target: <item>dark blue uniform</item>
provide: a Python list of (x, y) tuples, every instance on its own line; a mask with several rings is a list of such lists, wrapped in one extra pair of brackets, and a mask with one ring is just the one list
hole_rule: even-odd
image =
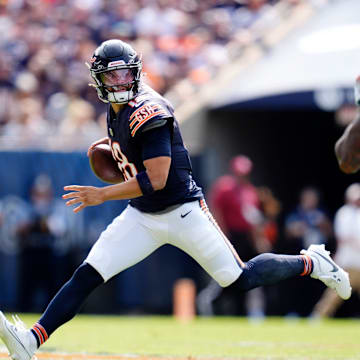
[[(171, 156), (171, 164), (167, 181), (165, 188), (156, 192), (130, 200), (132, 206), (144, 212), (156, 212), (161, 211), (173, 205), (189, 202), (204, 197), (201, 188), (197, 186), (192, 177), (192, 169), (190, 159), (181, 136), (178, 123), (175, 118), (173, 108), (169, 102), (149, 87), (143, 84), (137, 97), (131, 101), (117, 114), (109, 107), (107, 119), (108, 135), (111, 140), (111, 148), (115, 159), (126, 180), (145, 170), (143, 163), (144, 160), (160, 156)], [(162, 146), (162, 142), (170, 141), (170, 146)]]

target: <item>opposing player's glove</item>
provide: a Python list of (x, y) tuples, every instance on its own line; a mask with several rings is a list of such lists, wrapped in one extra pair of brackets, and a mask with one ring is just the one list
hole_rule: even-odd
[(360, 75), (359, 75), (356, 80), (355, 82), (354, 91), (355, 104), (360, 107)]

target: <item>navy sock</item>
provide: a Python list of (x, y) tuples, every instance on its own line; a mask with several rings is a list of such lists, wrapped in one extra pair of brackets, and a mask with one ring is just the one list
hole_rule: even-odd
[(52, 300), (38, 322), (32, 329), (32, 332), (35, 336), (39, 346), (60, 326), (73, 318), (79, 311), (85, 300), (95, 288), (104, 283), (104, 280), (100, 274), (90, 265), (84, 262), (75, 272), (72, 277), (59, 291)]
[(245, 263), (245, 268), (243, 268), (243, 272), (237, 280), (236, 283), (240, 288), (242, 290), (247, 291), (259, 286), (275, 284), (283, 280), (299, 275), (307, 275), (311, 273), (312, 269), (312, 262), (310, 257), (302, 255), (297, 256), (291, 255), (280, 255), (268, 253), (259, 255)]

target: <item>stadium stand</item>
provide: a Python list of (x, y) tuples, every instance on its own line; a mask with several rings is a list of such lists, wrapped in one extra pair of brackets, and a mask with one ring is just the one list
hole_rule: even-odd
[(246, 1), (214, 0), (199, 1), (189, 0), (139, 0), (135, 1), (113, 0), (106, 1), (96, 0), (5, 0), (0, 3), (0, 30), (3, 35), (0, 40), (0, 96), (2, 100), (0, 107), (0, 145), (2, 149), (36, 148), (73, 150), (85, 148), (89, 143), (103, 133), (104, 121), (104, 106), (97, 101), (95, 92), (87, 86), (89, 78), (84, 62), (88, 60), (97, 44), (104, 40), (115, 37), (130, 41), (143, 56), (147, 81), (160, 93), (167, 93), (176, 106), (184, 102), (216, 75), (220, 68), (242, 56), (244, 48), (249, 44), (260, 42), (268, 30), (283, 20), (290, 11), (301, 3), (312, 3), (320, 1), (308, 0), (302, 2), (294, 0), (250, 0)]

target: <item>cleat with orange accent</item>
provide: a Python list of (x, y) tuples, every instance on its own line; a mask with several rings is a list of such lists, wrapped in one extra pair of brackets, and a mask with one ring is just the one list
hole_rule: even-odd
[(26, 330), (24, 325), (21, 320), (17, 316), (13, 317), (15, 325), (7, 320), (3, 313), (0, 310), (0, 336), (7, 348), (9, 352), (11, 359), (16, 360), (27, 360), (36, 359), (33, 353), (37, 350), (36, 340), (34, 336), (30, 330)]
[(345, 271), (332, 260), (330, 256), (330, 252), (325, 249), (325, 244), (319, 245), (312, 245), (306, 250), (301, 250), (301, 254), (310, 256), (313, 262), (313, 270), (310, 276), (315, 279), (322, 281), (327, 287), (334, 289), (341, 298), (345, 300), (350, 298), (352, 289), (350, 284), (349, 277), (348, 273)]

